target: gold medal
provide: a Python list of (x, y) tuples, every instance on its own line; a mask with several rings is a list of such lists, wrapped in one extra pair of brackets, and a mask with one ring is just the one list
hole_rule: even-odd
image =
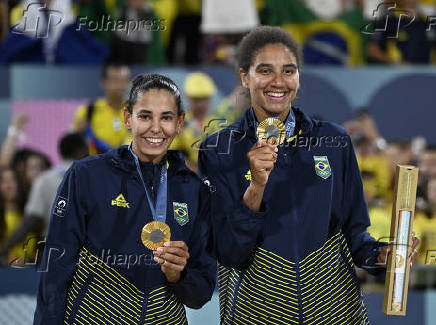
[(259, 140), (265, 141), (275, 146), (277, 146), (283, 143), (286, 137), (286, 129), (283, 123), (279, 119), (273, 118), (267, 118), (258, 124), (257, 131), (257, 136)]
[(170, 241), (171, 236), (171, 232), (169, 227), (166, 223), (159, 221), (153, 221), (146, 224), (143, 228), (141, 234), (141, 239), (144, 246), (151, 250), (155, 250), (160, 247), (162, 247), (164, 243)]

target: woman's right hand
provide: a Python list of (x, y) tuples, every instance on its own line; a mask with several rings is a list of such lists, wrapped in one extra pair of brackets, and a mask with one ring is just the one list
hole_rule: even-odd
[(264, 190), (270, 174), (274, 167), (277, 157), (277, 153), (278, 149), (274, 146), (263, 141), (255, 144), (250, 150), (247, 155), (249, 162), (251, 177), (251, 183), (244, 193), (243, 200), (244, 204), (254, 211), (259, 211), (261, 206)]
[(247, 154), (248, 159), (251, 173), (251, 183), (258, 187), (265, 187), (268, 181), (269, 176), (274, 167), (277, 158), (277, 154), (278, 148), (268, 143), (263, 141), (259, 141), (253, 146)]

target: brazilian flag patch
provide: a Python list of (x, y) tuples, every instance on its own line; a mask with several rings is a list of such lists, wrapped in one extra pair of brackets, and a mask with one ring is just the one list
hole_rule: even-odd
[(331, 174), (331, 170), (329, 162), (327, 156), (313, 156), (314, 160), (315, 167), (315, 171), (317, 175), (324, 179), (327, 179)]
[(189, 220), (188, 207), (186, 203), (173, 202), (174, 217), (175, 219), (178, 223), (181, 226), (185, 225)]

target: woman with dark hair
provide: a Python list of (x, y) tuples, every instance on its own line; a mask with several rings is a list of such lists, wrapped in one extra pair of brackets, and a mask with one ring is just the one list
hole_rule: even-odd
[(43, 172), (47, 170), (51, 167), (51, 162), (48, 156), (43, 153), (36, 151), (31, 151), (28, 156), (25, 160), (24, 165), (24, 188), (27, 194), (29, 193), (33, 183), (38, 176)]
[[(211, 216), (214, 251), (219, 263), (218, 279), (220, 294), (221, 324), (367, 324), (368, 320), (354, 269), (355, 264), (373, 273), (384, 272), (384, 262), (389, 246), (375, 241), (366, 231), (369, 221), (360, 175), (351, 141), (345, 130), (336, 124), (312, 119), (301, 110), (291, 105), (298, 93), (301, 62), (297, 45), (288, 32), (278, 27), (261, 26), (244, 36), (239, 49), (239, 63), (242, 85), (249, 90), (252, 107), (236, 122), (223, 131), (211, 136), (202, 144), (199, 157), (199, 169), (214, 190), (211, 195)], [(414, 249), (418, 240), (414, 239)]]
[(140, 75), (134, 81), (124, 113), (124, 125), (133, 133), (131, 146), (123, 146), (101, 155), (92, 156), (74, 163), (65, 176), (60, 186), (53, 206), (44, 255), (34, 324), (72, 324), (81, 323), (106, 324), (187, 324), (184, 306), (199, 308), (211, 298), (215, 282), (216, 263), (206, 252), (208, 206), (207, 187), (185, 166), (183, 156), (176, 151), (167, 151), (170, 144), (183, 125), (184, 113), (181, 107), (180, 92), (172, 80), (160, 75)]
[[(22, 220), (26, 201), (23, 183), (20, 178), (18, 172), (10, 168), (0, 169), (0, 247), (4, 240), (11, 236)], [(3, 257), (8, 261), (1, 261), (4, 262), (23, 265), (26, 258), (30, 258), (34, 254), (35, 246), (31, 243), (30, 238), (36, 236), (29, 234), (23, 243), (18, 244), (9, 250), (7, 256)], [(27, 243), (30, 245), (25, 245)]]

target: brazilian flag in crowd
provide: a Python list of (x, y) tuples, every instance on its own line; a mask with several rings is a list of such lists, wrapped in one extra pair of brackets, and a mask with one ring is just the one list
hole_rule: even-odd
[(299, 44), (303, 51), (305, 64), (327, 64), (350, 65), (359, 65), (364, 63), (364, 45), (366, 36), (359, 31), (366, 23), (361, 12), (357, 7), (346, 11), (342, 10), (337, 16), (326, 19), (320, 14), (309, 8), (303, 0), (265, 0), (264, 7), (260, 13), (262, 23), (266, 25), (275, 25), (280, 26), (289, 31)]
[[(80, 4), (77, 9), (77, 13), (78, 17), (87, 17), (89, 21), (99, 22), (104, 14), (112, 19), (117, 18), (118, 14), (126, 9), (126, 1), (122, 0), (94, 0), (92, 1), (85, 1)], [(147, 53), (143, 53), (147, 58), (147, 64), (162, 64), (166, 62), (165, 58), (164, 45), (163, 45), (160, 32), (153, 32), (151, 41), (147, 49)], [(110, 30), (106, 29), (98, 29), (92, 32), (97, 38), (105, 43), (109, 43), (111, 36)], [(155, 3), (159, 2), (167, 2), (169, 1), (154, 0), (150, 2), (154, 10)], [(161, 19), (154, 11), (151, 18), (154, 20)]]

